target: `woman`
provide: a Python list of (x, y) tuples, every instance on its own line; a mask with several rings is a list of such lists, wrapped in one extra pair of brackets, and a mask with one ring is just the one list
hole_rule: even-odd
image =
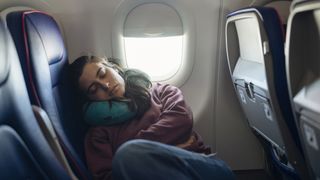
[[(113, 177), (117, 179), (148, 179), (148, 175), (156, 179), (160, 179), (164, 175), (169, 175), (173, 179), (180, 178), (187, 179), (208, 177), (213, 171), (217, 171), (213, 177), (219, 177), (219, 179), (232, 179), (233, 175), (226, 165), (219, 160), (208, 156), (210, 153), (210, 149), (204, 145), (199, 135), (193, 131), (193, 119), (191, 110), (186, 103), (180, 90), (174, 86), (164, 85), (158, 83), (153, 85), (145, 74), (136, 70), (124, 70), (110, 60), (105, 59), (93, 56), (82, 56), (75, 60), (70, 66), (70, 70), (72, 81), (79, 90), (84, 102), (93, 101), (119, 101), (126, 102), (131, 112), (135, 112), (135, 115), (130, 119), (126, 121), (109, 125), (96, 125), (91, 127), (86, 136), (85, 145), (87, 164), (95, 179), (111, 179), (111, 172), (114, 167)], [(190, 159), (196, 159), (196, 162), (188, 162), (185, 158)], [(183, 165), (190, 164), (182, 170), (181, 161)], [(158, 169), (150, 169), (156, 164)], [(112, 165), (112, 160), (116, 154), (115, 161)], [(170, 170), (161, 167), (169, 167)], [(124, 144), (117, 153), (120, 146)], [(136, 140), (127, 143), (130, 140)]]

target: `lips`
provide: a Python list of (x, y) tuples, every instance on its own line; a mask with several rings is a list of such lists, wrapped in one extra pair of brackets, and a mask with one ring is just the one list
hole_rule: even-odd
[(111, 96), (115, 94), (118, 90), (119, 88), (118, 89), (119, 85), (120, 84), (116, 84), (115, 87), (114, 85), (109, 94)]

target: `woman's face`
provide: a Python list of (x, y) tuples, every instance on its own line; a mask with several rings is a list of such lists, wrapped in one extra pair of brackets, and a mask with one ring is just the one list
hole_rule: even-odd
[(94, 62), (90, 63), (87, 63), (84, 67), (83, 71), (79, 79), (79, 84), (81, 91), (85, 93), (88, 98), (88, 99), (97, 101), (104, 100), (108, 100), (112, 98), (119, 97), (123, 97), (125, 92), (125, 83), (123, 79), (116, 70), (103, 64), (99, 62)]

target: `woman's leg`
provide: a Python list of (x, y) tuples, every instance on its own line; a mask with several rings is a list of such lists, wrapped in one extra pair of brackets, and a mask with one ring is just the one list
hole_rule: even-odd
[(213, 180), (231, 180), (235, 178), (232, 172), (224, 162), (214, 157), (210, 157), (202, 154), (190, 152), (177, 147), (171, 146), (156, 142), (144, 140), (132, 140), (122, 145), (117, 152), (113, 160), (113, 168), (112, 172), (114, 180), (132, 180), (136, 179), (138, 180), (143, 179), (166, 180), (170, 179), (177, 180), (184, 180), (191, 179), (206, 180), (204, 179)]

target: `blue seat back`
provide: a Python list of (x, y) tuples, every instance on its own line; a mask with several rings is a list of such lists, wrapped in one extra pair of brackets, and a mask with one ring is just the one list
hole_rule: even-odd
[[(228, 62), (231, 75), (242, 106), (248, 119), (250, 126), (270, 142), (270, 145), (283, 152), (295, 168), (299, 170), (302, 175), (306, 173), (304, 157), (299, 135), (290, 101), (289, 91), (287, 82), (284, 49), (284, 31), (282, 23), (276, 10), (272, 8), (262, 7), (254, 7), (252, 8), (246, 8), (233, 12), (228, 15), (229, 20), (226, 27)], [(252, 22), (253, 26), (246, 26), (246, 24), (239, 22), (250, 18), (254, 19), (258, 22)], [(256, 34), (252, 33), (248, 33), (252, 27), (257, 28)], [(234, 38), (243, 34), (247, 37)], [(293, 177), (298, 178), (295, 174), (289, 172)], [(250, 37), (257, 41), (249, 41)], [(284, 168), (285, 171), (291, 168)], [(258, 58), (256, 59), (247, 59), (249, 58)], [(251, 52), (256, 50), (258, 52)]]
[(279, 16), (276, 11), (268, 8), (267, 9), (263, 8), (257, 8), (259, 12), (260, 12), (264, 19), (264, 25), (269, 41), (269, 46), (272, 58), (273, 63), (272, 64), (272, 70), (273, 78), (267, 81), (273, 81), (276, 96), (283, 119), (286, 123), (289, 128), (292, 137), (295, 141), (296, 145), (299, 149), (301, 153), (302, 151), (301, 144), (297, 128), (295, 122), (292, 107), (290, 103), (289, 93), (287, 80), (286, 75), (286, 70), (284, 50), (284, 41), (285, 43), (284, 37), (285, 33), (281, 22)]
[(43, 135), (34, 115), (31, 107), (19, 60), (15, 47), (9, 32), (5, 27), (5, 23), (1, 18), (0, 23), (0, 107), (0, 155), (0, 179), (69, 179), (67, 174), (57, 159)]
[(28, 91), (32, 104), (39, 106), (45, 110), (53, 124), (56, 131), (60, 139), (61, 145), (72, 168), (76, 175), (81, 179), (86, 179), (91, 178), (84, 162), (84, 136), (87, 128), (78, 110), (74, 95), (70, 87), (68, 80), (67, 70), (68, 64), (66, 50), (61, 32), (58, 25), (53, 17), (45, 13), (37, 11), (19, 11), (9, 13), (6, 19), (11, 33), (17, 48), (19, 57), (27, 84)]
[(320, 179), (320, 97), (319, 99), (320, 91), (320, 50), (319, 52), (320, 44), (319, 28), (320, 18), (318, 14), (320, 10), (320, 1), (295, 1), (292, 7), (288, 22), (288, 33), (286, 45), (287, 54), (286, 62), (287, 66), (287, 75), (292, 105), (294, 109), (297, 125), (300, 129), (300, 135), (302, 139), (305, 155), (309, 165), (310, 173), (313, 179)]

